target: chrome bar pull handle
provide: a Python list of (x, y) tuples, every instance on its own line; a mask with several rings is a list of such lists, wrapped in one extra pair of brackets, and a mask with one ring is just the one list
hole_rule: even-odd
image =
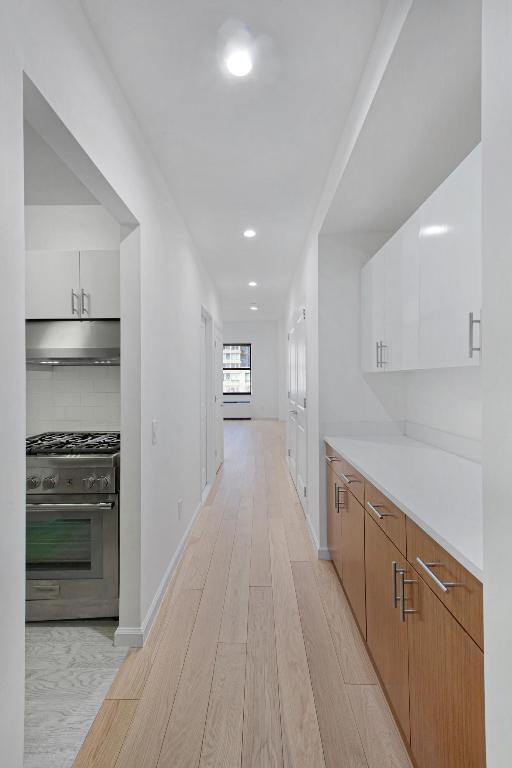
[(74, 301), (79, 299), (79, 295), (72, 287), (71, 290), (71, 307), (72, 315), (80, 315), (78, 306), (76, 305), (76, 301)]
[[(88, 294), (82, 287), (81, 292), (81, 313), (84, 314), (90, 314), (90, 294)], [(87, 296), (87, 300), (88, 308), (86, 308), (86, 304), (85, 300)]]
[(369, 510), (380, 520), (384, 519), (384, 517), (395, 516), (389, 512), (382, 512), (378, 510), (382, 509), (386, 509), (381, 505), (374, 505), (367, 501), (366, 504)]
[(379, 356), (380, 346), (378, 341), (376, 341), (376, 368), (379, 368), (380, 366)]
[(340, 475), (344, 482), (348, 485), (349, 485), (353, 483), (360, 483), (361, 481), (356, 478), (354, 478), (349, 475), (345, 475), (344, 473), (340, 473)]
[(412, 614), (418, 612), (414, 609), (406, 608), (405, 605), (406, 598), (405, 597), (405, 584), (413, 584), (418, 583), (416, 579), (405, 579), (406, 569), (401, 569), (399, 573), (400, 581), (400, 594), (398, 599), (400, 603), (400, 617), (402, 622), (406, 622), (407, 615)]
[(453, 582), (443, 582), (431, 569), (435, 567), (442, 567), (443, 564), (439, 562), (424, 562), (418, 555), (415, 560), (420, 566), (428, 575), (434, 582), (443, 593), (447, 593), (451, 587), (463, 586), (461, 583)]
[(469, 316), (469, 357), (473, 359), (473, 352), (481, 352), (481, 345), (477, 347), (474, 346), (474, 327), (477, 323), (481, 328), (481, 319), (474, 319), (474, 313), (470, 311)]
[(347, 493), (347, 490), (342, 487), (335, 484), (335, 504), (336, 510), (339, 514), (341, 507), (342, 507), (346, 506), (345, 505), (341, 503), (340, 497), (340, 493)]
[(341, 460), (337, 458), (338, 457), (325, 455), (325, 460), (330, 464), (336, 462)]
[(404, 572), (404, 569), (398, 567), (398, 563), (394, 560), (392, 563), (392, 607), (395, 608), (397, 607), (400, 599), (397, 593), (397, 587), (396, 580), (397, 574)]

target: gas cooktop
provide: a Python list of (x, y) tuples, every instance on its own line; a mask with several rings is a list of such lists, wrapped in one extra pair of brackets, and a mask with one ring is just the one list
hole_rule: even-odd
[(26, 438), (26, 456), (85, 455), (112, 455), (120, 452), (120, 432), (48, 432)]

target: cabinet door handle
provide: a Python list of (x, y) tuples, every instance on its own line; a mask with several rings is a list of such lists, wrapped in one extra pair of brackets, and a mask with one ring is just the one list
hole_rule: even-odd
[(408, 614), (412, 614), (418, 612), (414, 609), (406, 608), (405, 605), (406, 598), (405, 597), (405, 585), (417, 583), (416, 579), (405, 579), (406, 569), (401, 569), (399, 573), (400, 581), (400, 594), (398, 598), (400, 605), (400, 617), (402, 622), (405, 622)]
[(399, 599), (397, 592), (397, 587), (396, 580), (397, 574), (402, 573), (405, 569), (398, 568), (398, 564), (395, 560), (392, 563), (392, 607), (394, 608), (398, 607)]
[(330, 464), (334, 462), (340, 461), (340, 459), (336, 458), (338, 457), (325, 455), (325, 460)]
[(376, 368), (380, 368), (379, 355), (380, 346), (378, 341), (376, 341)]
[[(82, 287), (81, 292), (81, 310), (82, 314), (90, 314), (89, 309), (90, 311), (90, 294), (88, 294)], [(86, 308), (85, 303), (85, 298), (87, 297), (88, 308)]]
[(340, 473), (340, 475), (344, 482), (348, 485), (352, 484), (353, 483), (358, 483), (363, 482), (355, 478), (351, 477), (350, 475), (346, 475), (342, 473)]
[(346, 506), (343, 504), (341, 504), (340, 495), (340, 493), (347, 493), (347, 490), (342, 487), (335, 484), (335, 504), (336, 510), (339, 514), (341, 506)]
[(377, 518), (381, 520), (385, 517), (394, 516), (391, 512), (380, 512), (379, 509), (386, 509), (381, 505), (374, 505), (367, 501), (366, 504), (368, 508)]
[(474, 344), (474, 327), (477, 323), (481, 328), (481, 319), (474, 319), (474, 313), (470, 311), (469, 316), (469, 357), (472, 358), (474, 352), (481, 352), (481, 346), (475, 347)]
[(75, 291), (72, 287), (71, 292), (71, 306), (72, 314), (80, 315), (78, 307), (74, 301), (79, 299), (79, 294), (75, 292)]
[(429, 576), (439, 588), (442, 592), (447, 593), (450, 587), (462, 586), (462, 583), (452, 582), (444, 582), (438, 578), (438, 577), (430, 568), (437, 567), (442, 567), (443, 564), (439, 562), (424, 562), (418, 555), (415, 560), (420, 566)]

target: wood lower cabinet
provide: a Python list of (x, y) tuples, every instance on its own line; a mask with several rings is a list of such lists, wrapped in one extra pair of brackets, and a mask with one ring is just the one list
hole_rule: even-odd
[(443, 604), (424, 582), (420, 576), (416, 576), (417, 582), (412, 586), (411, 607), (416, 613), (407, 615), (409, 659), (410, 715), (411, 727), (411, 750), (419, 768), (483, 768), (485, 762), (483, 653)]
[(399, 606), (395, 598), (399, 588), (399, 576), (393, 577), (394, 562), (397, 569), (407, 569), (407, 564), (404, 557), (374, 521), (366, 513), (365, 520), (366, 601), (367, 642), (374, 661), (405, 737), (410, 738), (407, 622), (401, 622)]
[(327, 545), (334, 565), (341, 579), (342, 576), (341, 528), (341, 516), (339, 508), (340, 501), (343, 501), (342, 496), (347, 495), (340, 492), (341, 484), (329, 464), (326, 469), (327, 483), (326, 493), (327, 495)]
[(365, 586), (365, 515), (363, 507), (351, 493), (343, 493), (341, 500), (341, 548), (343, 567), (343, 585), (362, 634), (366, 639), (366, 609)]

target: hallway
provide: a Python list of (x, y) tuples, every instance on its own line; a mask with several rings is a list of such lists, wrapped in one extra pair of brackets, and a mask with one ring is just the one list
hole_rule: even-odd
[(283, 425), (274, 421), (226, 422), (225, 461), (205, 506), (200, 511), (177, 572), (168, 589), (154, 627), (145, 647), (128, 654), (75, 761), (76, 768), (204, 768), (211, 766), (314, 768), (403, 768), (412, 766), (386, 703), (343, 592), (330, 562), (317, 560), (285, 462)]

